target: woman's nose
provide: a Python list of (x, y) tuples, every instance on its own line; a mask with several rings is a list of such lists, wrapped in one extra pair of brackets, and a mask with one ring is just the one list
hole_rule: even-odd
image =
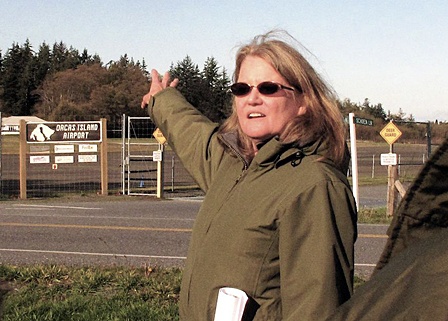
[(252, 87), (251, 91), (248, 94), (247, 100), (249, 104), (257, 104), (261, 103), (261, 95), (257, 88), (256, 87)]

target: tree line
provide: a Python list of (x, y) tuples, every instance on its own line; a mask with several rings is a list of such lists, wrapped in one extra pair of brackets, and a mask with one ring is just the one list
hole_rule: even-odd
[[(122, 113), (131, 116), (146, 116), (146, 112), (140, 108), (141, 97), (148, 91), (150, 78), (145, 61), (135, 61), (125, 54), (116, 61), (103, 62), (97, 54), (91, 55), (86, 49), (80, 51), (62, 42), (56, 42), (51, 46), (43, 42), (36, 51), (27, 39), (23, 45), (15, 43), (3, 54), (0, 49), (0, 111), (4, 115), (25, 116), (34, 115), (49, 121), (88, 120), (105, 118), (112, 123), (120, 121)], [(180, 82), (178, 89), (183, 93), (187, 100), (213, 121), (220, 122), (227, 117), (231, 109), (231, 96), (227, 90), (231, 82), (231, 75), (212, 57), (207, 58), (201, 70), (188, 55), (184, 59), (172, 64), (169, 71), (173, 77), (179, 78)], [(413, 115), (408, 116), (401, 110), (396, 114), (384, 111), (381, 103), (373, 104), (367, 99), (361, 103), (355, 103), (348, 99), (337, 102), (344, 117), (353, 111), (357, 116), (372, 119), (376, 125), (374, 128), (360, 128), (361, 135), (367, 140), (375, 140), (384, 124), (391, 120), (406, 123), (413, 139), (424, 139), (425, 134), (419, 126), (415, 126)], [(446, 125), (443, 131), (435, 136), (446, 136)]]
[[(83, 120), (95, 118), (106, 118), (110, 121), (120, 118), (123, 113), (132, 116), (147, 116), (140, 107), (141, 97), (148, 91), (150, 78), (145, 62), (136, 62), (125, 54), (117, 61), (111, 61), (104, 63), (98, 55), (90, 55), (86, 49), (81, 52), (60, 42), (51, 47), (44, 43), (35, 52), (28, 40), (23, 45), (13, 44), (4, 55), (0, 51), (0, 111), (6, 116), (10, 115), (21, 116), (35, 115), (49, 121), (68, 120)], [(189, 101), (211, 119), (218, 122), (225, 118), (229, 111), (231, 98), (227, 90), (230, 83), (230, 79), (225, 69), (219, 67), (218, 62), (212, 57), (207, 59), (202, 70), (188, 57), (170, 66), (171, 75), (180, 79), (179, 89)]]

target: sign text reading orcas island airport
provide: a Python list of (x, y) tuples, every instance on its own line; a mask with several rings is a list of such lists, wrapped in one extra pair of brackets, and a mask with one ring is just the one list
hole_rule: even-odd
[(57, 142), (100, 142), (102, 138), (101, 135), (101, 121), (81, 121), (79, 122), (54, 122), (34, 123), (30, 122), (26, 124), (26, 128), (27, 142), (37, 142), (35, 143), (44, 142), (48, 143)]

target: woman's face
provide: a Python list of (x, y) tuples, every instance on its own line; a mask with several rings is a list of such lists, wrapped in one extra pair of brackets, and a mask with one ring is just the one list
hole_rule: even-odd
[[(282, 89), (271, 95), (264, 95), (260, 93), (256, 87), (260, 83), (268, 81), (275, 82), (288, 87), (292, 87), (286, 81), (270, 64), (260, 57), (252, 56), (248, 56), (243, 60), (238, 77), (238, 82), (242, 82), (254, 86), (249, 93), (243, 96), (235, 96), (235, 104), (239, 123), (243, 132), (250, 137), (256, 150), (256, 145), (273, 137), (281, 133), (282, 130), (289, 121), (296, 116), (305, 112), (302, 96), (291, 90)], [(296, 99), (293, 98), (296, 94)]]

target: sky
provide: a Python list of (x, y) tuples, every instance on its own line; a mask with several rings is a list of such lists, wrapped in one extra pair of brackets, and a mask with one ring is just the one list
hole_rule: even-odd
[(304, 55), (333, 88), (341, 100), (348, 98), (355, 103), (362, 103), (367, 97), (373, 105), (381, 103), (384, 110), (395, 114), (401, 111), (419, 121), (448, 121), (448, 101), (444, 97), (448, 92), (448, 0), (350, 0), (295, 0), (291, 1), (239, 0), (204, 1), (122, 0), (44, 0), (0, 0), (0, 49), (3, 55), (15, 43), (21, 45), (28, 39), (35, 50), (44, 42), (51, 46), (56, 42), (62, 42), (80, 51), (86, 49), (91, 54), (98, 54), (104, 63), (118, 60), (126, 54), (135, 61), (144, 61), (149, 69), (157, 69), (161, 74), (188, 55), (201, 70), (207, 57), (213, 57), (229, 74), (233, 73), (235, 52), (239, 46), (248, 42), (255, 36), (274, 29), (285, 29), (305, 48)]

